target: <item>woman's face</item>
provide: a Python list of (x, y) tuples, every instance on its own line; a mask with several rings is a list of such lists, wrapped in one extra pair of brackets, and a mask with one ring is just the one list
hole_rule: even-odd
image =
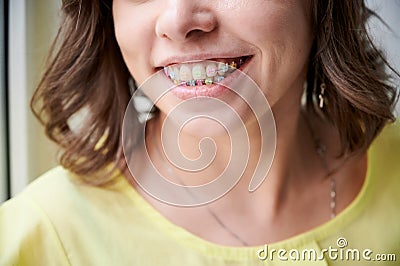
[[(172, 83), (177, 75), (180, 82), (201, 79), (203, 88), (206, 79), (216, 80), (219, 76), (228, 77), (230, 72), (218, 74), (218, 70), (226, 64), (235, 65), (255, 81), (266, 96), (272, 108), (279, 101), (291, 101), (284, 98), (298, 98), (305, 78), (312, 39), (309, 15), (310, 11), (310, 1), (296, 0), (204, 0), (200, 1), (188, 0), (113, 0), (113, 12), (116, 38), (125, 61), (134, 79), (140, 84), (159, 70), (170, 66), (166, 74)], [(185, 85), (183, 89), (174, 95), (183, 99), (194, 96), (189, 92), (197, 88)], [(222, 62), (221, 66), (209, 62), (183, 63), (194, 60), (210, 60)], [(220, 98), (222, 91), (211, 91), (203, 93)], [(171, 80), (171, 72), (174, 76)]]

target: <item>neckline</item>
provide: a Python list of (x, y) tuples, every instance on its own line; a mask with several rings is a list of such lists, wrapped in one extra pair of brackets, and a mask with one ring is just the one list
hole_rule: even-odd
[[(233, 259), (240, 260), (257, 259), (256, 251), (264, 247), (264, 245), (244, 247), (226, 246), (207, 241), (179, 226), (173, 223), (165, 217), (147, 201), (143, 197), (129, 182), (122, 173), (120, 174), (121, 190), (131, 199), (134, 204), (144, 215), (148, 217), (150, 223), (154, 224), (158, 229), (173, 240), (201, 253), (207, 256), (211, 256), (223, 258), (231, 260)], [(373, 186), (372, 171), (375, 167), (374, 158), (375, 140), (367, 151), (367, 170), (363, 184), (357, 195), (349, 205), (332, 219), (312, 229), (299, 234), (295, 236), (272, 243), (266, 243), (269, 247), (277, 249), (282, 248), (292, 249), (301, 247), (308, 243), (322, 240), (339, 231), (356, 217), (364, 208), (368, 201), (371, 187)]]

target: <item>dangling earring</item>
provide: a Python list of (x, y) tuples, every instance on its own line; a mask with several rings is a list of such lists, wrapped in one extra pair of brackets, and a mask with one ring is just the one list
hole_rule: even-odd
[(128, 82), (129, 89), (131, 97), (133, 95), (137, 88), (138, 87), (136, 82), (135, 81), (132, 77), (129, 77)]
[(140, 89), (138, 91), (138, 86), (134, 79), (133, 78), (129, 78), (128, 82), (131, 96), (132, 96), (133, 103), (135, 108), (138, 113), (138, 118), (140, 123), (142, 123), (146, 122), (154, 117), (157, 109), (153, 103)]
[(325, 90), (326, 86), (325, 83), (321, 83), (320, 88), (320, 92), (318, 96), (319, 100), (319, 108), (322, 109), (323, 109), (325, 101), (324, 97), (325, 95)]

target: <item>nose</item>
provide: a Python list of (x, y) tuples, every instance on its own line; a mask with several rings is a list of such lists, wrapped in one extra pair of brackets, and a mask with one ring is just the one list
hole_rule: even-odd
[(157, 20), (155, 30), (158, 37), (184, 43), (187, 40), (206, 33), (212, 32), (217, 26), (217, 19), (212, 9), (203, 3), (209, 1), (176, 0), (165, 1), (167, 6), (160, 14)]

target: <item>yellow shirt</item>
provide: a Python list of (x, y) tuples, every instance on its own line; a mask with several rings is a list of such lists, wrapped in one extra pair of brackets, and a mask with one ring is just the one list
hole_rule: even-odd
[[(166, 266), (227, 265), (368, 265), (400, 265), (400, 128), (398, 123), (387, 127), (384, 131), (374, 142), (368, 152), (368, 167), (366, 179), (361, 191), (353, 202), (335, 218), (312, 230), (286, 240), (266, 246), (248, 247), (226, 247), (208, 242), (171, 223), (141, 197), (121, 175), (114, 183), (105, 187), (95, 187), (84, 184), (66, 170), (60, 167), (54, 169), (36, 180), (20, 194), (0, 207), (0, 265), (96, 265), (162, 265)], [(377, 263), (373, 259), (393, 260)]]

